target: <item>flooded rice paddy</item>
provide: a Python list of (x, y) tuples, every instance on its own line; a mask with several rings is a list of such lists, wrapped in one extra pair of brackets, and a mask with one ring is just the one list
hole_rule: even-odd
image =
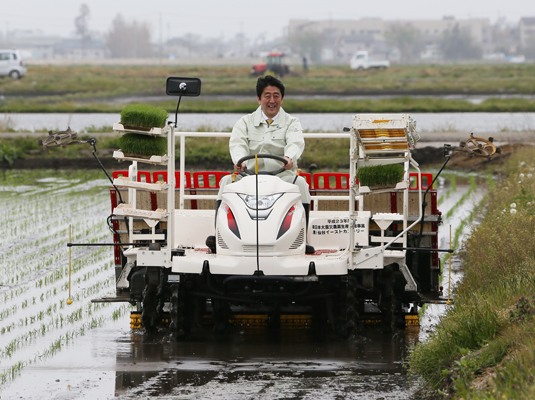
[[(418, 131), (422, 133), (445, 132), (484, 133), (505, 131), (510, 132), (535, 132), (535, 113), (412, 113), (411, 115), (418, 124)], [(120, 114), (108, 113), (77, 113), (73, 114), (65, 113), (15, 113), (11, 114), (4, 114), (3, 119), (9, 119), (13, 129), (33, 132), (37, 130), (65, 130), (69, 125), (75, 132), (83, 132), (92, 127), (111, 126), (115, 123), (120, 121)], [(196, 113), (178, 114), (178, 129), (182, 131), (195, 131), (201, 126), (218, 130), (229, 129), (243, 115), (228, 113), (223, 114), (213, 113), (200, 114)], [(331, 132), (341, 132), (344, 127), (351, 127), (354, 114), (348, 113), (312, 113), (302, 114), (296, 113), (295, 116), (299, 118), (304, 128), (310, 131)]]
[[(419, 383), (407, 376), (406, 359), (414, 345), (429, 333), (446, 306), (432, 306), (423, 318), (421, 327), (399, 330), (391, 334), (381, 334), (372, 326), (364, 326), (353, 341), (341, 341), (334, 338), (314, 336), (305, 331), (234, 330), (223, 336), (214, 336), (209, 329), (200, 329), (195, 337), (185, 342), (173, 343), (163, 333), (150, 337), (129, 329), (129, 304), (91, 304), (90, 299), (114, 294), (113, 251), (108, 247), (77, 247), (72, 249), (72, 304), (68, 306), (68, 227), (73, 226), (72, 242), (111, 242), (111, 234), (106, 225), (106, 218), (110, 213), (108, 183), (99, 172), (70, 173), (14, 171), (6, 173), (0, 181), (0, 201), (2, 233), (0, 240), (0, 399), (135, 399), (144, 398), (187, 399), (409, 399), (417, 389)], [(439, 200), (444, 219), (439, 248), (449, 248), (449, 225), (460, 244), (470, 225), (466, 223), (474, 204), (481, 198), (481, 190), (476, 190), (468, 177), (453, 178), (449, 176), (439, 185)]]

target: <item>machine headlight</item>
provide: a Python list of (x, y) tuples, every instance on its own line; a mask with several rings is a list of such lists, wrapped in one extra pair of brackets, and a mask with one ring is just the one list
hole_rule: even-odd
[[(271, 208), (274, 204), (283, 194), (279, 193), (280, 194), (264, 195), (258, 196), (258, 209), (263, 210)], [(257, 205), (257, 196), (251, 195), (241, 194), (237, 193), (240, 197), (250, 209), (256, 209)]]

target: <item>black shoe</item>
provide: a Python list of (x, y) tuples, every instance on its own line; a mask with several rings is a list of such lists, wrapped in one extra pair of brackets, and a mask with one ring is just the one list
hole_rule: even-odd
[(213, 254), (216, 254), (216, 240), (215, 236), (211, 235), (212, 236), (208, 236), (205, 243), (206, 245), (210, 250)]
[(315, 248), (312, 246), (308, 244), (306, 244), (306, 247), (305, 254), (310, 255), (310, 254), (314, 254), (315, 252)]

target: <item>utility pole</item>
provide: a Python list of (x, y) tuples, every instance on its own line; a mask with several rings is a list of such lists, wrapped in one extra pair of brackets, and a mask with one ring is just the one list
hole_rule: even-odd
[(240, 57), (243, 58), (244, 54), (243, 55), (244, 39), (243, 26), (243, 22), (241, 22), (240, 25)]
[(159, 16), (159, 63), (162, 64), (163, 49), (162, 46), (162, 15), (160, 11)]

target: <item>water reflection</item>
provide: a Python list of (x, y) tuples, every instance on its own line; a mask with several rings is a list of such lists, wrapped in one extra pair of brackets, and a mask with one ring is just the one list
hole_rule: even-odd
[[(411, 326), (391, 334), (380, 334), (376, 327), (364, 326), (354, 340), (346, 341), (331, 337), (320, 338), (304, 330), (272, 332), (266, 330), (236, 331), (224, 336), (214, 336), (207, 327), (196, 332), (194, 338), (184, 342), (173, 343), (163, 336), (148, 338), (136, 333), (124, 339), (117, 354), (116, 395), (132, 396), (182, 393), (186, 390), (196, 391), (195, 387), (205, 386), (215, 393), (224, 393), (231, 389), (246, 395), (251, 389), (250, 384), (260, 390), (266, 386), (279, 386), (279, 394), (288, 397), (298, 385), (304, 392), (314, 391), (317, 384), (338, 387), (343, 384), (345, 391), (366, 393), (377, 388), (379, 378), (382, 393), (387, 392), (399, 399), (409, 397), (411, 385), (406, 375), (405, 358), (418, 340), (419, 327)], [(322, 395), (329, 397), (329, 388), (322, 387)]]
[[(532, 132), (535, 127), (535, 113), (411, 113), (412, 118), (417, 122), (418, 132), (444, 132), (448, 131), (465, 132), (480, 132), (484, 133), (506, 131), (528, 131)], [(83, 132), (90, 127), (100, 128), (120, 121), (120, 115), (115, 113), (62, 113), (13, 113), (8, 115), (13, 125), (13, 129), (31, 131), (46, 129), (57, 130), (63, 130), (70, 126), (75, 132)], [(328, 132), (341, 132), (343, 128), (351, 126), (354, 114), (359, 111), (355, 109), (355, 113), (294, 113), (300, 120), (304, 129), (311, 131)], [(181, 113), (178, 117), (178, 130), (188, 131), (197, 130), (201, 125), (210, 127), (216, 130), (221, 130), (232, 127), (243, 114), (227, 113), (220, 114), (216, 113)]]

